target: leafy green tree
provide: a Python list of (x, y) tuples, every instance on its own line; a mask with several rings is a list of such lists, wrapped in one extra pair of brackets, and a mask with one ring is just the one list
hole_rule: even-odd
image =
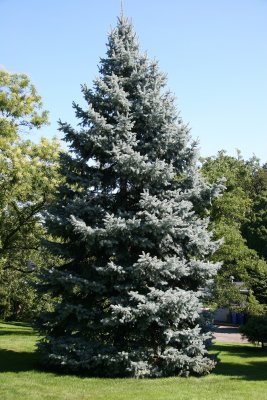
[[(42, 264), (40, 259), (40, 262), (31, 273), (27, 273), (15, 270), (6, 269), (0, 270), (0, 318), (4, 320), (23, 321), (33, 322), (33, 321), (41, 311), (52, 308), (52, 302), (49, 294), (44, 294), (40, 296), (37, 290), (38, 280), (38, 274), (41, 269), (47, 267), (46, 265)], [(48, 255), (47, 259), (52, 258)]]
[(258, 165), (253, 177), (253, 192), (252, 197), (253, 201), (248, 221), (242, 225), (242, 232), (247, 241), (249, 247), (255, 249), (259, 255), (264, 258), (267, 263), (267, 166), (261, 167)]
[(243, 223), (247, 220), (252, 201), (251, 198), (251, 193), (253, 190), (253, 170), (241, 157), (239, 153), (237, 157), (228, 156), (225, 151), (221, 150), (216, 156), (202, 159), (202, 166), (201, 170), (203, 175), (211, 182), (215, 182), (223, 177), (225, 180), (225, 185), (226, 189), (223, 194), (223, 196), (218, 197), (212, 206), (210, 213), (211, 221), (218, 221), (227, 222), (231, 221), (239, 227)]
[[(203, 160), (202, 173), (210, 182), (214, 182), (220, 177), (225, 177), (225, 183), (226, 189), (222, 195), (214, 201), (210, 211), (211, 228), (215, 233), (217, 239), (222, 238), (224, 239), (222, 246), (216, 251), (212, 257), (212, 261), (222, 261), (224, 266), (220, 269), (217, 281), (217, 299), (219, 303), (223, 300), (223, 295), (218, 295), (224, 293), (224, 288), (229, 287), (229, 283), (230, 277), (234, 277), (235, 281), (243, 281), (246, 285), (248, 289), (252, 289), (253, 293), (259, 302), (267, 304), (267, 292), (266, 288), (267, 268), (266, 262), (261, 258), (261, 254), (257, 253), (254, 248), (248, 246), (247, 238), (244, 234), (244, 227), (250, 226), (252, 217), (255, 207), (255, 193), (256, 187), (259, 189), (262, 185), (256, 175), (259, 168), (259, 164), (257, 159), (246, 161), (238, 154), (238, 157), (230, 157), (223, 150), (214, 157), (210, 157)], [(233, 304), (237, 303), (233, 292), (232, 300)], [(230, 300), (230, 293), (228, 297)]]
[(211, 370), (215, 363), (207, 356), (206, 341), (209, 336), (201, 331), (201, 302), (206, 295), (201, 288), (208, 288), (219, 265), (207, 261), (207, 256), (218, 247), (208, 229), (208, 220), (199, 218), (218, 191), (217, 185), (207, 185), (198, 173), (196, 145), (190, 141), (188, 128), (177, 115), (173, 97), (165, 90), (166, 78), (159, 70), (158, 64), (139, 52), (139, 46), (131, 24), (122, 16), (108, 38), (107, 57), (100, 61), (100, 76), (95, 80), (93, 90), (83, 86), (83, 93), (88, 105), (85, 110), (74, 104), (81, 128), (79, 132), (66, 123), (59, 124), (72, 151), (63, 158), (61, 166), (66, 182), (61, 186), (56, 200), (50, 208), (47, 223), (49, 232), (57, 240), (50, 245), (53, 252), (66, 260), (64, 264), (44, 274), (44, 290), (60, 297), (54, 311), (43, 315), (39, 327), (44, 339), (39, 345), (45, 364), (74, 371), (84, 370), (93, 375), (151, 377), (174, 375), (203, 374)]
[(224, 276), (218, 276), (216, 284), (215, 292), (214, 296), (216, 300), (216, 304), (220, 306), (230, 310), (232, 312), (240, 313), (244, 313), (248, 315), (252, 315), (263, 314), (266, 310), (265, 305), (259, 303), (259, 302), (254, 295), (252, 290), (248, 290), (245, 284), (237, 286), (235, 283), (226, 280)]
[(33, 279), (28, 276), (40, 263), (39, 257), (40, 249), (40, 236), (46, 235), (41, 219), (41, 214), (53, 197), (56, 185), (59, 181), (58, 165), (59, 151), (59, 144), (56, 139), (49, 141), (44, 138), (37, 144), (27, 139), (27, 135), (49, 122), (47, 112), (42, 110), (41, 98), (27, 76), (23, 74), (12, 74), (0, 69), (0, 206), (0, 275), (1, 295), (0, 316), (6, 316), (11, 315), (16, 318), (33, 298), (32, 290), (29, 286), (29, 280)]

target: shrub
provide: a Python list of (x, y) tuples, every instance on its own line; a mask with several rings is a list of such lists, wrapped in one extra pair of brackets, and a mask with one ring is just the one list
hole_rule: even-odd
[(241, 326), (240, 329), (242, 336), (247, 338), (250, 342), (255, 343), (261, 343), (262, 348), (265, 348), (264, 347), (267, 342), (267, 315), (256, 315), (258, 316), (253, 316), (249, 317), (249, 318), (245, 325)]

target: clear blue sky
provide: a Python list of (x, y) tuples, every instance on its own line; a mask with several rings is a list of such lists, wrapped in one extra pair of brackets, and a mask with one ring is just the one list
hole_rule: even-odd
[[(221, 149), (226, 149), (229, 154), (235, 155), (235, 149), (239, 148), (245, 158), (249, 158), (254, 152), (264, 163), (267, 159), (267, 0), (124, 0), (124, 13), (132, 19), (139, 38), (142, 50), (147, 50), (150, 57), (158, 59), (162, 70), (168, 74), (168, 87), (176, 95), (178, 108), (184, 120), (189, 123), (192, 129), (192, 136), (199, 139), (201, 156), (214, 155)], [(97, 72), (98, 58), (105, 55), (107, 36), (110, 27), (116, 25), (116, 17), (120, 11), (120, 0), (0, 0), (0, 13), (1, 17), (0, 30), (0, 65), (12, 72), (24, 72), (29, 75), (43, 98), (45, 106), (50, 112), (51, 126), (41, 131), (44, 136), (52, 136), (57, 133), (57, 122), (59, 118), (66, 122), (75, 123), (71, 104), (73, 100), (83, 104), (80, 92), (80, 83), (87, 83), (90, 87)]]

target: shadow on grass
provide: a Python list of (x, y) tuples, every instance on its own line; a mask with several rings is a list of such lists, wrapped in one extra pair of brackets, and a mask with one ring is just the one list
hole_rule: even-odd
[(14, 335), (19, 336), (23, 335), (32, 336), (36, 336), (37, 334), (36, 332), (29, 330), (14, 330), (0, 329), (0, 336), (3, 335), (9, 335), (13, 336)]
[[(219, 359), (220, 359), (220, 352), (228, 353), (228, 357), (238, 357), (246, 359), (244, 363), (240, 363), (230, 362), (225, 362), (223, 361), (218, 363), (213, 373), (215, 375), (222, 375), (232, 377), (232, 379), (249, 380), (254, 381), (263, 380), (267, 380), (267, 352), (262, 350), (260, 347), (248, 346), (244, 346), (226, 345), (228, 346), (220, 345), (213, 346), (213, 350), (217, 352)], [(251, 358), (251, 361), (248, 359)]]
[(33, 330), (31, 325), (27, 323), (17, 322), (5, 322), (7, 321), (0, 323), (0, 336), (3, 335), (27, 335), (31, 336), (36, 335), (38, 334)]
[(16, 372), (29, 371), (37, 369), (38, 360), (38, 356), (36, 353), (28, 352), (18, 352), (7, 350), (0, 350), (0, 372)]
[(235, 357), (235, 356), (239, 357), (248, 358), (255, 357), (259, 358), (263, 358), (267, 357), (267, 348), (266, 350), (262, 350), (261, 346), (247, 345), (227, 345), (217, 344), (212, 346), (212, 350), (219, 353), (221, 352), (228, 353), (230, 357), (231, 356)]
[[(19, 352), (8, 350), (0, 349), (0, 374), (3, 373), (13, 372), (17, 373), (22, 372), (28, 372), (33, 371), (41, 373), (51, 373), (55, 376), (68, 376), (81, 378), (85, 378), (98, 377), (97, 375), (92, 375), (85, 371), (76, 372), (70, 371), (65, 370), (59, 367), (54, 367), (50, 365), (45, 365), (40, 362), (39, 354), (31, 352)], [(107, 379), (109, 377), (104, 377)]]
[(266, 381), (267, 379), (267, 362), (261, 361), (254, 361), (247, 364), (223, 363), (219, 363), (213, 372), (214, 375), (222, 375), (231, 377), (234, 379), (257, 381), (261, 380)]
[(1, 319), (0, 323), (1, 323), (5, 325), (15, 326), (19, 326), (23, 328), (27, 327), (31, 327), (31, 324), (27, 322), (23, 322), (11, 321), (2, 321)]
[[(249, 361), (248, 359), (246, 364), (231, 362), (220, 362), (218, 364), (213, 372), (214, 375), (228, 376), (232, 379), (255, 381), (262, 381), (267, 379), (267, 370), (266, 351), (262, 352), (261, 349), (247, 346), (229, 346), (217, 345), (212, 348), (219, 353), (220, 358), (220, 352), (228, 352), (230, 356), (245, 357), (243, 358), (254, 357), (258, 359)], [(29, 352), (18, 352), (7, 350), (0, 350), (0, 372), (21, 372), (30, 371), (51, 372), (57, 375), (74, 375), (82, 377), (89, 376), (86, 374), (76, 374), (49, 369), (45, 368), (39, 364), (39, 356), (37, 353)], [(266, 359), (262, 360), (263, 356)]]

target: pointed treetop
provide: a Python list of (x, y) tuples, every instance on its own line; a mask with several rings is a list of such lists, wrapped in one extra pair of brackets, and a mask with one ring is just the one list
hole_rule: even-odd
[(121, 0), (121, 5), (120, 18), (123, 18), (124, 14), (124, 4), (123, 0)]

